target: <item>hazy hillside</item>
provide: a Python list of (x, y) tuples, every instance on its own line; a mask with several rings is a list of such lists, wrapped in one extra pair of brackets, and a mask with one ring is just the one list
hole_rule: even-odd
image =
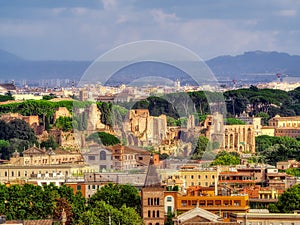
[[(246, 52), (242, 55), (232, 56), (222, 56), (211, 59), (207, 61), (207, 64), (218, 77), (230, 77), (230, 79), (252, 79), (256, 78), (258, 79), (264, 77), (267, 79), (270, 75), (270, 79), (274, 79), (276, 73), (288, 74), (289, 76), (298, 77), (300, 76), (300, 56), (297, 55), (293, 56), (286, 53), (272, 52), (254, 51), (252, 52)], [(259, 74), (256, 77), (255, 74)], [(272, 74), (274, 75), (272, 78)]]
[[(228, 81), (234, 79), (248, 81), (268, 81), (276, 79), (275, 74), (279, 72), (294, 77), (300, 77), (300, 56), (296, 56), (285, 53), (273, 52), (254, 51), (252, 52), (245, 52), (244, 54), (235, 56), (221, 56), (208, 60), (207, 63), (218, 79)], [(0, 80), (21, 80), (64, 79), (79, 80), (80, 78), (91, 63), (88, 61), (32, 61), (21, 58), (4, 50), (0, 50)], [(135, 64), (121, 70), (109, 80), (109, 84), (116, 85), (122, 83), (128, 83), (132, 80), (145, 76), (161, 76), (171, 80), (180, 79), (183, 84), (192, 82), (189, 76), (182, 71), (172, 66), (165, 65), (161, 63), (147, 62)]]

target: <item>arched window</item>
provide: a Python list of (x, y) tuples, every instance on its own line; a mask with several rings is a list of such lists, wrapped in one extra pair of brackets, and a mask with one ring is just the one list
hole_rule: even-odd
[(100, 160), (106, 160), (106, 153), (103, 149), (100, 153)]
[(149, 197), (148, 200), (148, 205), (151, 205), (151, 202)]
[(152, 217), (155, 217), (155, 210), (153, 210), (152, 215)]
[(148, 215), (149, 219), (151, 216), (151, 212), (152, 211), (148, 210)]
[(156, 216), (159, 217), (159, 210), (157, 210)]
[(150, 221), (149, 225), (153, 225), (152, 224)]
[(160, 225), (158, 222), (154, 225)]

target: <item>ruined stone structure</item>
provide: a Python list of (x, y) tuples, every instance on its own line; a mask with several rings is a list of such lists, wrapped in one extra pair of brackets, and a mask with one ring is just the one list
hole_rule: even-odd
[(87, 129), (88, 131), (92, 131), (96, 132), (96, 131), (105, 129), (105, 125), (101, 123), (100, 119), (101, 113), (96, 104), (94, 103), (90, 105), (90, 106), (87, 110), (88, 116), (88, 120)]
[[(137, 137), (142, 144), (155, 144), (153, 145), (160, 144), (166, 138), (167, 132), (167, 118), (165, 115), (161, 115), (158, 117), (150, 116), (148, 109), (137, 109), (135, 110), (130, 110), (129, 115), (129, 117), (128, 126), (124, 126), (125, 130), (127, 127), (127, 132), (133, 133), (132, 134), (136, 137)], [(133, 143), (128, 143), (131, 144)]]
[(212, 142), (217, 142), (222, 143), (224, 139), (224, 120), (223, 115), (218, 113), (214, 113), (213, 115), (207, 115), (205, 122), (204, 120), (204, 124), (203, 128), (204, 128), (206, 133), (205, 134), (208, 139)]
[(204, 127), (206, 130), (206, 136), (209, 140), (213, 142), (215, 141), (221, 143), (220, 149), (230, 151), (234, 151), (242, 153), (243, 152), (248, 152), (255, 153), (255, 130), (253, 124), (245, 125), (224, 125), (223, 115), (216, 113), (211, 116), (207, 116), (207, 117), (204, 123)]
[(41, 134), (43, 130), (41, 126), (40, 127), (39, 118), (37, 115), (25, 116), (22, 115), (18, 113), (5, 113), (7, 114), (3, 114), (0, 116), (0, 120), (2, 120), (6, 122), (7, 123), (15, 119), (19, 119), (24, 121), (34, 130), (35, 134)]
[(57, 143), (63, 148), (72, 149), (79, 149), (80, 146), (82, 146), (81, 141), (76, 138), (76, 135), (72, 132), (65, 132), (61, 130), (51, 129), (49, 132), (48, 138), (50, 136), (52, 136)]
[(224, 138), (221, 147), (223, 149), (231, 151), (232, 150), (242, 153), (242, 152), (246, 152), (255, 153), (255, 134), (254, 130), (253, 125), (225, 125), (225, 130), (223, 138)]
[(64, 117), (70, 117), (72, 116), (68, 109), (65, 107), (60, 107), (55, 111), (54, 116), (54, 123), (59, 117), (63, 116)]

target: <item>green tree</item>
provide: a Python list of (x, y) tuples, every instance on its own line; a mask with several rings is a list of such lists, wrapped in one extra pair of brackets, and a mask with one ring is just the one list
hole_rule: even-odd
[(102, 200), (108, 204), (116, 208), (121, 208), (124, 204), (125, 206), (134, 208), (139, 214), (140, 210), (141, 200), (138, 190), (134, 187), (130, 185), (123, 185), (115, 184), (109, 183), (111, 184), (106, 185), (100, 189), (90, 198), (89, 203), (90, 207), (95, 207), (96, 202)]
[(224, 120), (225, 124), (230, 125), (244, 125), (245, 123), (245, 122), (235, 118), (227, 118)]
[(44, 147), (47, 149), (51, 148), (55, 150), (59, 145), (54, 139), (51, 135), (46, 141), (42, 141), (41, 144), (42, 149)]
[(240, 158), (238, 154), (239, 153), (232, 152), (220, 151), (222, 152), (218, 153), (215, 159), (212, 164), (213, 165), (236, 165), (240, 164)]
[(192, 154), (192, 159), (201, 159), (204, 153), (207, 149), (207, 148), (209, 141), (206, 137), (202, 136), (201, 136), (197, 139), (196, 146), (195, 144), (194, 150)]
[(58, 97), (54, 94), (52, 93), (48, 94), (50, 95), (45, 95), (41, 98), (44, 100), (50, 100)]
[(91, 210), (90, 208), (90, 210), (83, 212), (82, 213), (79, 218), (78, 221), (78, 225), (102, 225), (100, 224), (106, 225), (97, 214), (98, 213), (94, 212), (96, 210)]
[(277, 203), (271, 208), (272, 212), (291, 213), (295, 210), (299, 210), (300, 208), (300, 185), (298, 184), (297, 184), (286, 190), (284, 192), (279, 198)]
[(270, 117), (267, 113), (263, 112), (260, 112), (256, 114), (255, 117), (261, 117), (262, 119), (262, 125), (268, 125), (268, 121), (270, 118)]
[(11, 100), (15, 100), (15, 99), (12, 95), (10, 91), (8, 92), (4, 95), (0, 95), (0, 102), (10, 101)]
[(73, 119), (70, 117), (62, 116), (60, 117), (55, 121), (54, 126), (59, 129), (65, 132), (70, 131), (74, 130), (73, 129)]
[(300, 169), (298, 168), (289, 168), (285, 170), (286, 173), (290, 175), (297, 176), (295, 177), (300, 177)]
[(10, 155), (9, 149), (10, 143), (8, 141), (4, 140), (0, 140), (0, 158), (3, 159), (9, 159)]
[(9, 139), (15, 138), (19, 139), (26, 140), (32, 143), (36, 142), (36, 138), (33, 131), (30, 127), (25, 121), (19, 119), (15, 119), (11, 121), (7, 123), (7, 124), (9, 128)]
[(300, 142), (293, 138), (287, 137), (272, 137), (264, 135), (265, 136), (260, 136), (256, 137), (256, 149), (260, 155), (264, 160), (264, 162), (270, 164), (274, 165), (277, 163), (275, 162), (284, 161), (289, 159), (293, 159), (300, 160), (300, 157), (298, 153), (300, 148)]
[(166, 221), (165, 225), (173, 225), (174, 224), (173, 219), (175, 215), (173, 213), (169, 212), (168, 212)]
[(116, 137), (115, 136), (108, 133), (102, 132), (97, 132), (90, 135), (85, 139), (88, 141), (93, 141), (99, 144), (104, 144), (102, 145), (108, 146), (115, 145), (120, 143), (120, 140)]

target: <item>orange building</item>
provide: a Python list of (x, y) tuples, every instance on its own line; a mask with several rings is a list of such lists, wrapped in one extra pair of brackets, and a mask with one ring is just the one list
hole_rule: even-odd
[[(173, 211), (185, 212), (194, 208), (197, 206), (211, 212), (223, 217), (225, 222), (230, 222), (230, 214), (233, 213), (243, 212), (244, 213), (249, 210), (249, 199), (247, 194), (231, 194), (228, 189), (224, 189), (219, 188), (216, 193), (215, 187), (205, 187), (195, 186), (187, 189), (185, 195), (178, 192), (165, 192), (165, 210), (165, 214), (169, 211), (173, 209)], [(173, 205), (169, 203), (174, 199)], [(170, 207), (171, 205), (175, 208)]]

